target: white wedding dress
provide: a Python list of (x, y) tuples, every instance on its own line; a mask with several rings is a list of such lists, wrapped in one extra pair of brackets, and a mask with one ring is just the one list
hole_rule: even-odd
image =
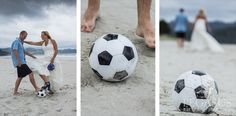
[(221, 46), (216, 40), (215, 38), (208, 33), (206, 27), (206, 23), (204, 19), (198, 19), (195, 24), (194, 27), (194, 28), (191, 38), (190, 46), (193, 50), (200, 51), (206, 50), (208, 49), (212, 51), (213, 52), (224, 52), (223, 48)]
[(43, 75), (47, 76), (51, 84), (51, 89), (54, 90), (58, 91), (63, 85), (63, 75), (60, 63), (58, 59), (57, 60), (57, 56), (54, 61), (55, 69), (53, 71), (49, 71), (47, 68), (47, 67), (50, 63), (51, 58), (52, 58), (54, 53), (54, 49), (52, 44), (50, 40), (47, 46), (46, 47), (44, 43), (42, 46), (42, 49), (44, 53), (42, 57), (38, 57), (35, 59), (29, 57), (28, 60), (28, 64), (31, 69), (34, 73), (36, 82), (39, 84), (44, 84), (43, 80), (39, 77), (39, 75)]

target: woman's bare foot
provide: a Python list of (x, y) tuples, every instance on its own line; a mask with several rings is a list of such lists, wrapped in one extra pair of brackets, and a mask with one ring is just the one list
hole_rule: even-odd
[(92, 11), (88, 9), (84, 15), (82, 19), (81, 26), (81, 31), (84, 32), (92, 32), (94, 30), (96, 23), (96, 19), (97, 19), (99, 15), (98, 11)]
[(139, 24), (136, 29), (136, 34), (139, 36), (144, 38), (146, 45), (150, 48), (155, 48), (155, 33), (153, 27), (150, 22), (147, 22), (143, 24)]

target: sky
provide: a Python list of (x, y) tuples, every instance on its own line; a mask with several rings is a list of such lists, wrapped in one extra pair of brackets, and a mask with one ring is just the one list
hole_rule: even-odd
[(185, 12), (188, 17), (190, 21), (194, 21), (194, 19), (196, 16), (199, 10), (200, 9), (204, 9), (206, 13), (208, 21), (215, 21), (232, 22), (236, 22), (236, 9), (235, 4), (236, 6), (236, 0), (160, 0), (160, 19), (164, 19), (168, 21), (170, 21), (174, 20), (175, 17), (179, 10), (179, 8), (184, 8), (186, 12)]
[(76, 44), (76, 0), (0, 0), (0, 48), (10, 47), (12, 42), (18, 37), (21, 30), (25, 30), (28, 32), (28, 36), (26, 40), (33, 41), (41, 41), (40, 32), (45, 30), (49, 32), (53, 39), (55, 39), (60, 49), (61, 48), (66, 48), (71, 47), (75, 48)]

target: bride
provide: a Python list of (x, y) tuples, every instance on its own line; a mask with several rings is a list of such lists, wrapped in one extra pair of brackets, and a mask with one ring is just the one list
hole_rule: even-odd
[[(55, 40), (51, 38), (50, 34), (46, 31), (42, 31), (41, 34), (42, 41), (37, 42), (27, 41), (23, 41), (26, 43), (32, 45), (41, 46), (44, 53), (43, 56), (36, 59), (30, 59), (28, 63), (29, 63), (29, 65), (35, 73), (39, 74), (42, 79), (44, 80), (45, 84), (43, 87), (48, 87), (50, 92), (50, 89), (55, 90), (59, 90), (62, 85), (63, 79), (61, 67), (59, 62), (56, 58), (58, 51), (58, 49), (57, 44)], [(49, 67), (50, 64), (50, 68), (54, 67), (56, 67), (52, 69), (48, 69)]]
[(203, 10), (200, 10), (195, 20), (194, 27), (191, 39), (191, 41), (190, 45), (193, 50), (201, 51), (207, 49), (211, 50), (213, 52), (221, 52), (225, 51), (223, 49), (214, 37), (210, 35), (207, 31), (207, 20), (205, 14)]

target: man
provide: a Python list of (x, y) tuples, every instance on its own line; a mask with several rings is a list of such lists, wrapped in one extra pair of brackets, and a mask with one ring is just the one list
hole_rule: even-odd
[[(150, 10), (151, 8), (151, 0), (137, 0), (138, 16), (138, 25), (136, 29), (136, 34), (139, 36), (144, 38), (146, 45), (150, 48), (155, 48), (155, 34), (153, 26), (151, 22)], [(81, 26), (81, 31), (84, 32), (92, 32), (95, 27), (96, 22), (96, 18), (97, 20), (99, 14), (100, 0), (88, 0), (88, 7), (82, 19)]]
[(187, 30), (188, 20), (184, 13), (184, 9), (182, 7), (179, 11), (179, 13), (176, 17), (175, 22), (175, 32), (177, 39), (177, 44), (179, 48), (183, 48), (184, 46), (184, 41), (186, 34)]
[(25, 55), (27, 55), (33, 58), (37, 58), (31, 54), (27, 52), (25, 52), (23, 45), (23, 41), (25, 40), (27, 36), (27, 32), (25, 31), (21, 31), (19, 37), (12, 43), (11, 50), (11, 55), (14, 67), (18, 68), (17, 69), (17, 72), (18, 78), (16, 79), (14, 92), (13, 95), (19, 95), (18, 88), (21, 82), (22, 78), (28, 75), (31, 83), (35, 89), (37, 91), (41, 89), (36, 85), (35, 79), (34, 81), (34, 76), (32, 72), (28, 66), (27, 66), (25, 58)]

